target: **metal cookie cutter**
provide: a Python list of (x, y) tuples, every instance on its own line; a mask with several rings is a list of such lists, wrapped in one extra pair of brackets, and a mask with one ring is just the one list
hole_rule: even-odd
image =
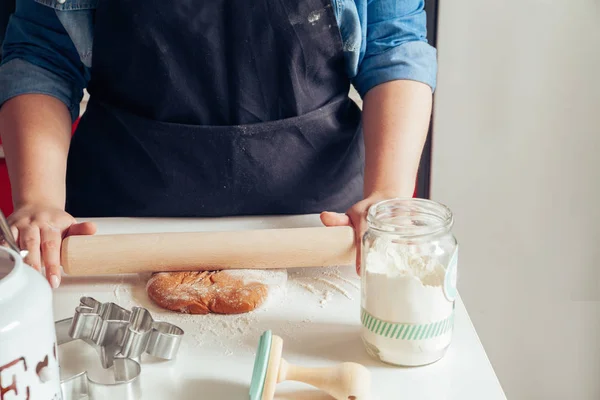
[(58, 346), (76, 340), (82, 340), (94, 347), (99, 353), (103, 368), (113, 367), (115, 383), (100, 383), (94, 381), (84, 372), (62, 381), (61, 384), (64, 400), (76, 400), (86, 398), (93, 400), (110, 398), (112, 400), (132, 400), (141, 398), (141, 390), (139, 376), (141, 372), (140, 357), (144, 353), (163, 359), (173, 359), (176, 355), (184, 332), (180, 327), (164, 322), (154, 321), (149, 311), (140, 307), (134, 307), (131, 311), (123, 308), (114, 303), (102, 303), (90, 297), (82, 297), (73, 317), (55, 322)]

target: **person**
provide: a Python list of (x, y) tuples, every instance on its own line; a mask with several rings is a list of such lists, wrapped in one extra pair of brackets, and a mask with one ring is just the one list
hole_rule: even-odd
[[(3, 41), (9, 17), (14, 11), (15, 7), (15, 0), (5, 0), (0, 3), (0, 45)], [(0, 46), (0, 62), (2, 58), (2, 51)]]
[[(359, 239), (366, 226), (365, 214), (371, 204), (388, 198), (412, 197), (421, 153), (427, 134), (436, 79), (436, 50), (427, 42), (424, 0), (281, 0), (272, 2), (253, 0), (170, 1), (154, 0), (18, 0), (6, 32), (0, 76), (0, 133), (5, 150), (15, 209), (9, 221), (20, 246), (29, 251), (28, 263), (45, 274), (54, 289), (60, 284), (60, 244), (64, 236), (94, 234), (95, 226), (90, 222), (78, 223), (76, 217), (211, 217), (245, 215), (320, 213), (325, 226), (352, 225)], [(85, 87), (91, 96), (73, 138), (70, 130), (77, 116)], [(363, 98), (363, 111), (348, 97), (352, 83)]]

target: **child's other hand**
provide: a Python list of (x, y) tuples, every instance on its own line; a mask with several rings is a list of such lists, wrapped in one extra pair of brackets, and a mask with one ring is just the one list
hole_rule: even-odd
[(60, 268), (61, 264), (60, 253), (63, 238), (73, 235), (90, 235), (95, 233), (96, 229), (95, 224), (89, 222), (79, 223), (72, 216), (61, 209), (45, 205), (26, 204), (17, 208), (14, 213), (9, 216), (8, 220), (16, 242), (22, 250), (27, 250), (29, 253), (25, 260), (28, 264), (40, 272), (43, 265), (45, 267), (46, 277), (52, 287), (56, 288), (60, 285), (61, 273)]
[(351, 226), (355, 229), (356, 253), (356, 271), (360, 276), (361, 266), (361, 249), (362, 239), (367, 229), (367, 223), (366, 218), (370, 206), (381, 201), (399, 196), (390, 195), (383, 193), (374, 193), (354, 205), (344, 214), (332, 212), (325, 212), (321, 213), (320, 217), (323, 224), (328, 227), (337, 226)]

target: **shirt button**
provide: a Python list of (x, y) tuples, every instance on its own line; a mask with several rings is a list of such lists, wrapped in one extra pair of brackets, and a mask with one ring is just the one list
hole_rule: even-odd
[(58, 2), (56, 3), (63, 4), (67, 1), (65, 0), (55, 0)]

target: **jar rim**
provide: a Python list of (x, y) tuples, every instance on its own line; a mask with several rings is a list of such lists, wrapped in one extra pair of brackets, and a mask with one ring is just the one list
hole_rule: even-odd
[[(431, 236), (450, 231), (454, 223), (453, 214), (449, 207), (444, 204), (429, 199), (417, 198), (404, 198), (400, 197), (384, 200), (373, 204), (369, 209), (367, 215), (367, 221), (370, 229), (383, 233), (391, 234), (395, 236), (417, 238)], [(404, 214), (400, 219), (410, 221), (410, 224), (401, 224), (397, 222), (398, 218), (397, 216), (391, 221), (390, 214), (400, 211)], [(428, 224), (415, 224), (415, 220), (423, 219), (424, 217), (428, 218)]]

